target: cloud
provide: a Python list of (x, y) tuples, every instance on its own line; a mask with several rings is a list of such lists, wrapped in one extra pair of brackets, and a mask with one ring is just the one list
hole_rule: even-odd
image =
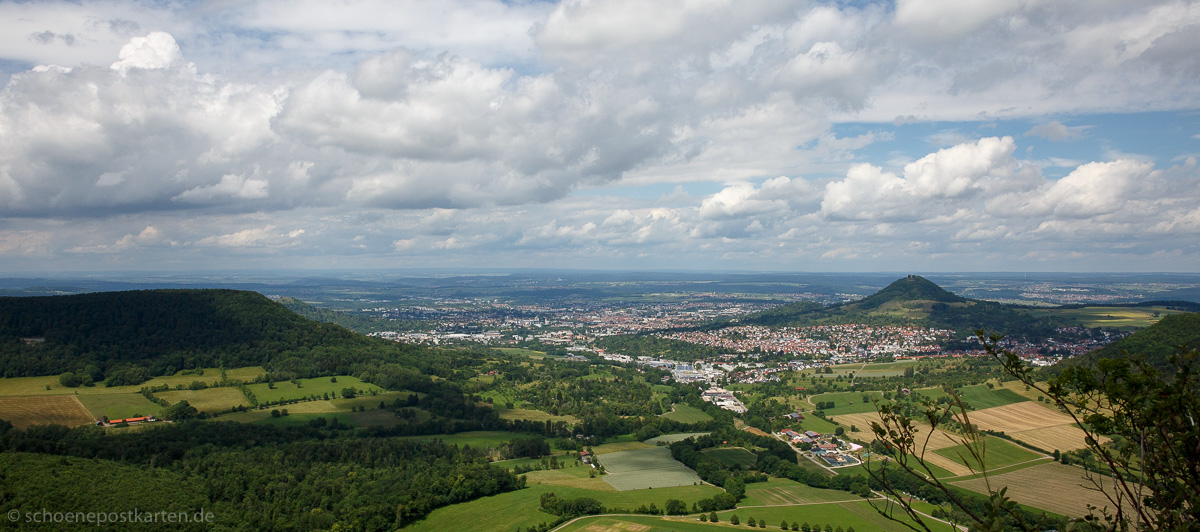
[(294, 247), (300, 244), (300, 237), (306, 232), (302, 229), (296, 229), (281, 233), (274, 224), (262, 227), (246, 229), (232, 233), (205, 237), (189, 244), (198, 247), (245, 248), (269, 250), (277, 250), (281, 248)]
[(1073, 140), (1083, 138), (1084, 132), (1091, 126), (1079, 126), (1069, 127), (1064, 125), (1057, 121), (1051, 121), (1051, 122), (1035, 126), (1024, 133), (1024, 136), (1034, 136), (1043, 138), (1053, 141), (1060, 141)]
[(260, 199), (268, 197), (268, 181), (259, 179), (250, 179), (237, 175), (228, 174), (221, 177), (220, 182), (210, 185), (196, 187), (185, 191), (171, 198), (172, 201), (195, 203), (209, 203), (230, 198), (243, 199)]

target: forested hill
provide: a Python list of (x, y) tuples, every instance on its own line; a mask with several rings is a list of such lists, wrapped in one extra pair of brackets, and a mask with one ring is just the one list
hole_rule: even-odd
[(46, 297), (0, 297), (0, 373), (7, 377), (60, 374), (66, 371), (82, 372), (97, 380), (135, 369), (134, 381), (145, 371), (152, 375), (169, 374), (182, 369), (220, 366), (231, 367), (263, 365), (270, 371), (309, 376), (347, 370), (347, 366), (371, 358), (396, 359), (404, 348), (395, 343), (364, 337), (336, 325), (310, 321), (256, 292), (216, 290), (157, 290), (96, 293)]
[(853, 323), (887, 325), (917, 325), (955, 330), (959, 338), (971, 335), (978, 328), (1011, 336), (1044, 337), (1052, 334), (1056, 324), (1050, 319), (1033, 317), (1027, 313), (999, 303), (967, 299), (945, 290), (933, 282), (916, 275), (910, 275), (896, 281), (873, 295), (857, 301), (826, 307), (809, 302), (802, 302), (786, 305), (740, 318), (740, 323), (774, 326), (800, 326)]
[(1128, 355), (1143, 355), (1149, 364), (1163, 370), (1169, 367), (1168, 359), (1171, 355), (1178, 354), (1177, 346), (1186, 346), (1194, 349), (1200, 347), (1200, 313), (1179, 313), (1165, 316), (1156, 323), (1105, 347), (1064, 361), (1067, 364), (1086, 364), (1093, 365), (1101, 359), (1124, 357)]

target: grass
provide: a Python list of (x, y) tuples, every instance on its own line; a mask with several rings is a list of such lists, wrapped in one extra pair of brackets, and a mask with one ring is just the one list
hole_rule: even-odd
[(377, 386), (362, 382), (359, 378), (348, 376), (336, 376), (336, 382), (332, 381), (330, 377), (324, 377), (309, 379), (298, 379), (299, 386), (291, 382), (275, 382), (273, 390), (265, 383), (254, 384), (248, 386), (260, 404), (271, 402), (307, 399), (315, 396), (319, 398), (327, 394), (332, 398), (341, 397), (343, 389), (352, 388), (359, 391), (360, 395), (372, 392), (378, 393), (386, 391)]
[(156, 393), (155, 396), (163, 399), (172, 404), (185, 400), (199, 411), (206, 412), (212, 414), (229, 410), (234, 407), (242, 405), (250, 406), (250, 402), (238, 388), (229, 387), (198, 390), (174, 390)]
[[(106, 387), (101, 383), (91, 386), (82, 386), (68, 389), (60, 384), (58, 375), (33, 377), (0, 378), (0, 396), (49, 395), (75, 395), (137, 393), (144, 386), (157, 386), (166, 385), (173, 389), (180, 385), (185, 387), (194, 381), (199, 380), (209, 384), (220, 379), (220, 369), (207, 368), (202, 376), (192, 375), (180, 375), (156, 377), (144, 383), (132, 386)], [(228, 378), (248, 381), (266, 372), (260, 367), (245, 367), (226, 370)]]
[(663, 414), (661, 417), (682, 423), (698, 423), (711, 421), (714, 419), (702, 410), (688, 405), (680, 404), (673, 404), (673, 411)]
[(96, 419), (106, 415), (109, 419), (121, 419), (149, 415), (161, 415), (162, 406), (151, 402), (142, 395), (135, 393), (126, 393), (124, 394), (102, 394), (77, 396), (80, 402)]
[[(870, 392), (837, 392), (820, 394), (811, 398), (813, 403), (834, 401), (834, 408), (822, 410), (825, 414), (830, 416), (842, 414), (873, 412), (877, 409), (871, 399), (883, 401), (883, 393), (876, 391)], [(862, 400), (865, 396), (869, 397), (867, 401)]]
[(553, 522), (556, 517), (538, 510), (541, 494), (556, 493), (559, 497), (568, 498), (593, 497), (609, 508), (622, 509), (633, 509), (639, 506), (654, 504), (660, 508), (664, 507), (667, 499), (682, 499), (687, 505), (722, 492), (719, 488), (705, 485), (619, 492), (594, 490), (561, 485), (531, 483), (527, 488), (445, 507), (435, 510), (425, 519), (402, 529), (406, 531), (425, 532), (439, 532), (447, 530), (469, 530), (481, 532), (508, 532), (519, 529), (523, 530), (547, 522)]
[[(778, 529), (781, 521), (817, 524), (823, 525), (828, 524), (845, 529), (851, 527), (863, 531), (891, 531), (910, 530), (906, 525), (891, 521), (880, 515), (864, 500), (854, 502), (817, 504), (806, 505), (750, 508), (742, 508), (717, 513), (720, 522), (728, 524), (732, 515), (738, 515), (743, 527), (750, 517), (767, 522), (767, 529)], [(932, 529), (948, 531), (952, 530), (950, 525), (926, 519)], [(902, 510), (896, 509), (895, 517), (908, 521), (902, 515)]]
[[(834, 433), (838, 425), (817, 417), (814, 415), (808, 414), (804, 420), (798, 423), (801, 432), (811, 430), (823, 434), (830, 434)], [(869, 430), (869, 426), (865, 428), (861, 426), (859, 428), (863, 430)], [(849, 431), (849, 426), (847, 425), (845, 430)]]
[(661, 442), (668, 444), (684, 440), (690, 437), (697, 437), (706, 435), (711, 433), (705, 432), (700, 432), (698, 433), (686, 433), (666, 434), (646, 440), (645, 443), (653, 445), (656, 445)]
[(961, 398), (972, 408), (976, 410), (981, 410), (1030, 400), (1015, 392), (1004, 388), (990, 389), (983, 385), (976, 385), (963, 387), (959, 391)]
[(620, 441), (622, 442), (610, 443), (595, 446), (592, 448), (594, 455), (599, 455), (648, 448), (653, 446), (646, 443), (635, 441)]
[(651, 447), (647, 448), (607, 454), (596, 458), (609, 473), (603, 479), (619, 491), (697, 485), (702, 481), (695, 472), (673, 458), (669, 449), (662, 447)]
[(14, 427), (22, 429), (34, 425), (43, 425), (56, 424), (70, 427), (94, 423), (95, 418), (80, 402), (74, 395), (61, 395), (57, 396), (39, 396), (5, 397), (0, 400), (0, 418), (11, 422)]
[(862, 499), (848, 492), (839, 490), (814, 488), (788, 479), (772, 478), (765, 482), (746, 484), (746, 498), (740, 502), (740, 506), (756, 506), (802, 504), (818, 502), (849, 501)]
[(716, 459), (727, 466), (731, 467), (752, 468), (757, 462), (758, 456), (754, 453), (741, 447), (725, 447), (721, 448), (716, 448), (706, 449), (701, 452)]
[(988, 471), (1007, 466), (1040, 458), (1042, 455), (995, 437), (987, 437), (982, 440), (984, 448), (984, 454), (982, 463), (972, 456), (964, 444), (935, 450), (933, 452), (967, 466), (976, 471)]
[(540, 410), (515, 408), (516, 409), (496, 408), (496, 412), (501, 419), (541, 421), (555, 422), (562, 421), (571, 424), (578, 423), (578, 419), (572, 416), (566, 415), (554, 415)]
[(448, 435), (435, 435), (405, 436), (400, 439), (429, 440), (441, 440), (447, 443), (462, 446), (469, 445), (473, 448), (497, 448), (512, 439), (528, 435), (522, 433), (499, 431), (472, 431)]

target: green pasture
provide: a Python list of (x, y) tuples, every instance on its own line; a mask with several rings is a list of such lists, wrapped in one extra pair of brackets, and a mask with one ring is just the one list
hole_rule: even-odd
[[(285, 416), (275, 417), (268, 415), (257, 421), (260, 424), (286, 427), (287, 426), (302, 426), (306, 425), (311, 421), (317, 418), (325, 418), (329, 423), (336, 417), (340, 425), (353, 427), (357, 426), (352, 417), (347, 413), (298, 413), (292, 414), (289, 409), (289, 415)], [(228, 419), (223, 417), (219, 419)]]
[(855, 373), (856, 377), (885, 377), (902, 376), (907, 368), (916, 366), (917, 360), (902, 360), (902, 361), (878, 363), (868, 363)]
[(1002, 388), (993, 389), (989, 389), (984, 385), (977, 385), (964, 387), (959, 390), (960, 397), (973, 409), (978, 410), (1027, 401), (1030, 400), (1010, 390)]
[[(856, 502), (834, 503), (792, 506), (750, 507), (724, 511), (717, 514), (720, 522), (728, 524), (732, 515), (738, 515), (741, 525), (745, 527), (749, 517), (754, 517), (756, 521), (766, 519), (767, 529), (778, 529), (781, 521), (786, 519), (789, 523), (795, 521), (802, 524), (807, 521), (810, 525), (820, 524), (823, 530), (825, 524), (830, 524), (835, 528), (839, 526), (844, 530), (852, 526), (857, 531), (891, 531), (910, 530), (906, 525), (892, 521), (882, 516), (864, 500)], [(950, 525), (926, 519), (933, 530), (953, 531)], [(907, 521), (900, 509), (896, 507), (894, 517)]]
[(106, 416), (110, 419), (121, 419), (149, 415), (161, 416), (161, 406), (146, 399), (143, 395), (136, 393), (126, 393), (124, 394), (106, 394), (84, 395), (77, 396), (80, 402), (96, 419)]
[[(799, 422), (799, 428), (801, 432), (811, 430), (823, 434), (830, 434), (834, 433), (839, 425), (830, 422), (811, 414), (807, 414), (805, 419)], [(849, 431), (848, 425), (845, 429)]]
[(427, 440), (425, 441), (439, 440), (452, 444), (463, 446), (469, 445), (473, 448), (485, 449), (490, 448), (496, 448), (515, 438), (530, 436), (523, 433), (499, 431), (472, 431), (446, 435), (430, 435), (404, 436), (400, 439)]
[(753, 467), (757, 463), (758, 455), (741, 447), (722, 447), (718, 448), (703, 449), (702, 453), (711, 457), (730, 467), (738, 467), (746, 469)]
[[(211, 385), (213, 381), (220, 381), (220, 370), (216, 368), (203, 369), (204, 375), (180, 375), (155, 377), (144, 383), (131, 386), (105, 387), (102, 382), (94, 385), (70, 388), (60, 385), (58, 375), (32, 377), (0, 378), (0, 396), (47, 395), (56, 395), (73, 394), (77, 395), (108, 394), (137, 394), (142, 387), (152, 387), (166, 385), (174, 390), (177, 386), (187, 386), (196, 380)], [(249, 381), (266, 372), (258, 366), (230, 369), (226, 370), (228, 378)]]
[(379, 387), (366, 383), (355, 377), (338, 375), (335, 382), (331, 382), (331, 377), (323, 377), (297, 380), (299, 386), (289, 381), (276, 382), (272, 390), (267, 383), (252, 384), (248, 386), (260, 404), (271, 402), (308, 399), (314, 396), (320, 398), (327, 394), (332, 398), (337, 397), (342, 397), (342, 389), (351, 388), (358, 390), (361, 394), (378, 393), (386, 391)]
[(669, 449), (660, 446), (607, 454), (596, 457), (608, 473), (603, 479), (619, 491), (697, 485), (702, 481), (694, 471), (674, 459)]
[(682, 423), (698, 423), (710, 421), (714, 419), (702, 410), (685, 404), (673, 404), (674, 411), (663, 414), (661, 417)]
[(668, 444), (684, 440), (690, 437), (698, 437), (710, 434), (707, 432), (700, 432), (696, 433), (686, 433), (666, 434), (646, 440), (645, 443), (653, 445), (656, 445), (661, 442)]
[(203, 412), (216, 413), (229, 410), (234, 407), (241, 405), (250, 406), (250, 403), (238, 387), (222, 387), (220, 388), (211, 388), (200, 390), (173, 390), (155, 393), (155, 396), (165, 400), (172, 404), (185, 400), (199, 411)]
[(863, 392), (835, 392), (820, 394), (811, 398), (812, 403), (826, 402), (833, 401), (835, 408), (822, 410), (826, 415), (831, 416), (839, 414), (850, 414), (877, 411), (874, 402), (862, 400), (865, 395), (872, 400), (883, 400), (882, 392), (875, 391)]
[(555, 422), (563, 421), (569, 424), (573, 424), (578, 423), (578, 419), (572, 416), (566, 415), (554, 415), (540, 410), (517, 408), (512, 409), (502, 408), (496, 408), (496, 412), (501, 419), (517, 420), (517, 419), (534, 421)]
[(740, 506), (761, 506), (816, 503), (823, 502), (854, 501), (861, 500), (861, 498), (846, 491), (816, 488), (787, 479), (772, 477), (768, 481), (746, 484), (745, 498), (740, 502)]
[(983, 448), (983, 458), (982, 463), (971, 455), (966, 446), (962, 445), (939, 449), (932, 451), (940, 455), (972, 468), (977, 472), (988, 471), (1040, 458), (1042, 455), (995, 437), (987, 437), (982, 440)]

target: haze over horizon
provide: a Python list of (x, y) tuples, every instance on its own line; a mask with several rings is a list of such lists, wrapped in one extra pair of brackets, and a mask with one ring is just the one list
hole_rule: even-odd
[(100, 2), (0, 2), (0, 233), (0, 272), (447, 268), (495, 268), (862, 272), (1200, 272), (1200, 1), (899, 0), (895, 2), (709, 1), (362, 1), (152, 2), (113, 0)]

